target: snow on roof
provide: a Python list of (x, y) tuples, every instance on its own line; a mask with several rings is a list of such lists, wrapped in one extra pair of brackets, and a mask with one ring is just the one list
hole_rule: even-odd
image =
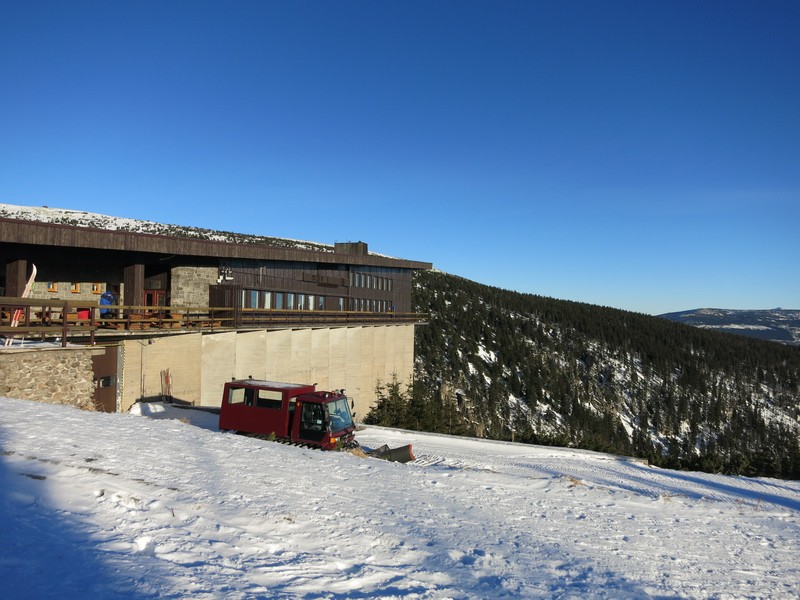
[(313, 384), (302, 384), (272, 381), (248, 378), (249, 379), (240, 379), (232, 380), (230, 383), (272, 388), (279, 389), (292, 389), (309, 387)]
[(127, 232), (189, 237), (215, 241), (241, 243), (261, 243), (267, 245), (279, 245), (319, 251), (333, 252), (332, 246), (314, 242), (221, 231), (161, 223), (152, 221), (112, 216), (75, 210), (58, 208), (21, 206), (0, 203), (0, 217), (21, 220)]

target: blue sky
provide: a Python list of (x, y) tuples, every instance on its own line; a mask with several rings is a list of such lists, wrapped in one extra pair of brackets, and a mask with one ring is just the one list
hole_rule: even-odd
[(365, 240), (373, 251), (434, 264), (439, 269), (497, 287), (655, 314), (700, 307), (800, 309), (800, 3), (794, 1), (454, 1), (44, 1), (0, 0), (0, 202), (75, 209), (187, 225), (324, 242)]

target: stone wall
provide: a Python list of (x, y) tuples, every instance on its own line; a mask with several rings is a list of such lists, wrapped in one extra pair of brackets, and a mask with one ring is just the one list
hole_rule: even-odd
[(93, 402), (95, 388), (92, 364), (92, 348), (17, 349), (0, 350), (0, 397), (24, 399), (57, 404), (65, 404), (88, 410), (95, 410)]
[(99, 303), (101, 294), (106, 291), (107, 284), (98, 282), (58, 282), (36, 281), (30, 294), (30, 298), (52, 300), (62, 299), (71, 301), (92, 302)]
[(176, 267), (171, 270), (171, 281), (170, 288), (171, 298), (169, 304), (173, 306), (180, 306), (203, 307), (208, 306), (209, 300), (209, 286), (217, 283), (217, 279), (219, 271), (216, 267)]
[[(218, 267), (176, 267), (171, 270), (170, 279), (170, 304), (174, 306), (180, 306), (203, 307), (208, 306), (209, 296), (208, 287), (217, 283), (219, 272)], [(30, 297), (37, 299), (63, 299), (83, 302), (87, 301), (99, 303), (101, 294), (109, 287), (104, 283), (80, 282), (82, 283), (36, 281)], [(117, 293), (120, 298), (124, 298), (124, 285), (119, 283)]]

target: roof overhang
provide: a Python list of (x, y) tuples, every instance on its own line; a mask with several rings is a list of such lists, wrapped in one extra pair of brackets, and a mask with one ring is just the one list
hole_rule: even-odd
[(234, 243), (174, 236), (92, 228), (4, 218), (0, 218), (0, 244), (34, 245), (57, 248), (78, 248), (102, 251), (115, 251), (206, 258), (251, 260), (260, 261), (287, 261), (361, 265), (417, 270), (432, 269), (431, 263), (399, 259), (372, 254), (364, 255), (303, 249), (272, 246), (253, 243)]

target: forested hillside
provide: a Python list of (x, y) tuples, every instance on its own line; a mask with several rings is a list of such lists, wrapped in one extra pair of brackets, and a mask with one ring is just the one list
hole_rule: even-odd
[(698, 329), (657, 318), (630, 312), (497, 289), (438, 272), (418, 272), (415, 282), (415, 309), (430, 315), (429, 325), (417, 327), (414, 390), (404, 390), (395, 382), (383, 382), (379, 389), (382, 400), (368, 418), (372, 422), (425, 430), (584, 448), (643, 457), (658, 465), (739, 474), (800, 478), (800, 348)]

